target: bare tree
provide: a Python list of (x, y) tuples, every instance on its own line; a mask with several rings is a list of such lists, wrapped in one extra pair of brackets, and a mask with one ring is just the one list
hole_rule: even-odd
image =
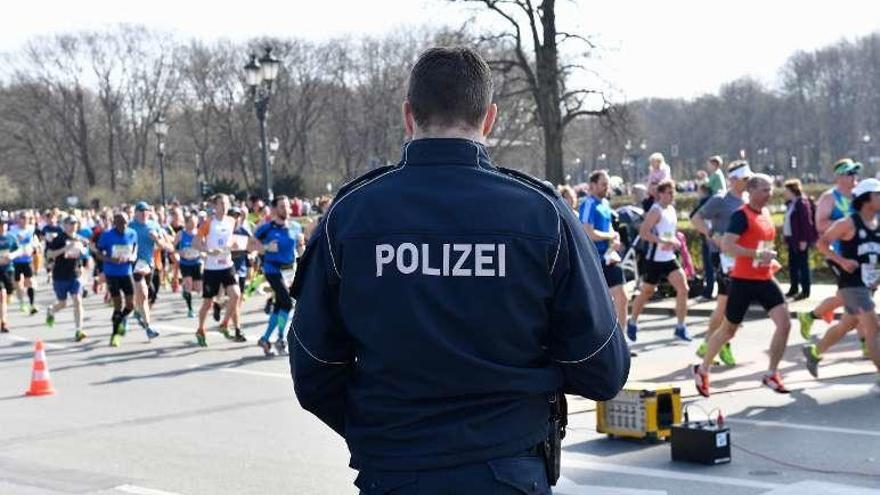
[[(560, 46), (570, 40), (586, 44), (588, 49), (594, 49), (593, 43), (585, 36), (557, 29), (556, 0), (546, 0), (536, 3), (531, 0), (459, 0), (466, 2), (482, 4), (485, 8), (506, 22), (508, 30), (489, 37), (510, 41), (512, 57), (490, 60), (493, 67), (504, 72), (518, 71), (534, 100), (536, 114), (542, 129), (545, 158), (545, 173), (548, 180), (554, 183), (562, 183), (565, 176), (563, 149), (564, 130), (576, 118), (583, 116), (602, 116), (608, 113), (609, 104), (601, 90), (569, 87), (572, 73), (584, 67), (576, 62), (569, 63), (560, 59)], [(589, 108), (594, 96), (601, 97), (602, 103), (601, 108)]]

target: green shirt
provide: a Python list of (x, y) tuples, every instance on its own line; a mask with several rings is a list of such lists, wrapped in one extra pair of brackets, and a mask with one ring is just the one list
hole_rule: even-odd
[(710, 191), (710, 195), (725, 194), (727, 188), (723, 173), (720, 169), (716, 169), (716, 171), (709, 176), (708, 185)]

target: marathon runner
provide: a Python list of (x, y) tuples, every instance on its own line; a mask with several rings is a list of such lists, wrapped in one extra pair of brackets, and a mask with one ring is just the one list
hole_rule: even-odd
[(790, 323), (787, 305), (781, 290), (773, 275), (779, 266), (775, 258), (777, 254), (773, 249), (776, 230), (769, 212), (766, 206), (772, 194), (772, 178), (764, 174), (757, 174), (748, 179), (747, 188), (749, 195), (748, 203), (736, 211), (731, 217), (721, 247), (724, 253), (734, 258), (734, 265), (730, 273), (730, 280), (724, 324), (710, 337), (702, 364), (695, 365), (692, 370), (697, 391), (706, 398), (710, 395), (709, 374), (713, 360), (723, 346), (733, 338), (752, 302), (758, 302), (768, 313), (776, 328), (771, 341), (769, 369), (762, 377), (762, 384), (778, 393), (789, 393), (778, 371), (778, 365), (784, 353), (790, 329)]
[(128, 227), (136, 233), (137, 237), (136, 245), (137, 245), (133, 276), (134, 286), (134, 300), (135, 308), (134, 315), (139, 324), (145, 331), (149, 339), (157, 338), (160, 334), (150, 326), (150, 307), (155, 298), (155, 293), (152, 284), (152, 275), (156, 268), (154, 251), (157, 246), (171, 248), (165, 243), (162, 229), (156, 222), (148, 218), (151, 208), (148, 203), (141, 201), (135, 205), (135, 215)]
[(185, 218), (183, 229), (177, 232), (175, 240), (175, 248), (179, 258), (178, 263), (183, 287), (182, 296), (187, 306), (187, 318), (193, 318), (194, 314), (192, 302), (192, 292), (201, 293), (202, 289), (202, 270), (203, 266), (201, 253), (192, 246), (197, 233), (196, 217), (191, 215)]
[[(246, 299), (245, 291), (251, 259), (251, 239), (253, 235), (246, 225), (247, 209), (243, 208), (231, 207), (229, 213), (236, 221), (236, 226), (234, 232), (234, 236), (233, 246), (231, 254), (241, 296), (238, 301), (238, 311), (240, 315), (245, 297)], [(221, 333), (227, 332), (231, 317), (231, 313), (227, 311), (220, 323)], [(246, 341), (245, 336), (240, 333), (240, 338), (236, 337), (236, 340), (242, 342)]]
[[(202, 224), (193, 243), (195, 248), (207, 254), (203, 276), (203, 300), (198, 316), (198, 327), (196, 334), (198, 345), (207, 347), (205, 324), (214, 297), (218, 295), (222, 289), (227, 295), (227, 311), (231, 313), (231, 319), (235, 329), (235, 339), (241, 341), (246, 340), (240, 330), (240, 315), (238, 309), (238, 300), (241, 295), (236, 278), (231, 253), (235, 224), (235, 220), (226, 214), (230, 207), (229, 197), (224, 194), (216, 194), (212, 201), (214, 209), (213, 215)], [(231, 338), (227, 331), (224, 336)]]
[(8, 305), (14, 286), (13, 282), (14, 270), (12, 259), (19, 248), (18, 242), (15, 236), (11, 235), (8, 231), (8, 223), (5, 219), (0, 222), (0, 333), (9, 333), (8, 323), (9, 319), (8, 314)]
[(113, 214), (113, 228), (102, 233), (97, 244), (98, 249), (96, 253), (102, 264), (108, 290), (112, 300), (114, 310), (111, 319), (112, 326), (110, 347), (118, 347), (126, 332), (127, 318), (134, 308), (134, 284), (132, 276), (133, 269), (132, 262), (136, 259), (137, 233), (128, 227), (128, 217), (123, 211)]
[[(844, 158), (834, 164), (835, 183), (833, 187), (821, 195), (816, 205), (816, 228), (819, 233), (827, 231), (835, 221), (849, 216), (854, 213), (851, 207), (851, 197), (853, 189), (857, 183), (857, 176), (863, 165), (848, 158)], [(833, 296), (825, 299), (813, 310), (808, 312), (801, 312), (797, 314), (801, 335), (806, 341), (810, 341), (812, 325), (818, 319), (825, 319), (829, 324), (833, 319), (833, 311), (844, 303), (838, 293)], [(833, 261), (825, 260), (835, 277), (839, 278), (842, 271)], [(864, 337), (860, 336), (862, 344), (863, 355), (867, 356), (867, 348)], [(839, 248), (839, 242), (831, 244), (831, 249), (837, 252)], [(853, 327), (845, 328), (834, 329), (845, 333)], [(853, 319), (847, 322), (855, 324)], [(844, 321), (837, 324), (842, 325)]]
[(591, 196), (581, 205), (580, 218), (587, 236), (593, 241), (602, 264), (603, 274), (610, 291), (617, 315), (618, 322), (622, 327), (626, 324), (627, 316), (627, 297), (624, 288), (624, 274), (619, 264), (621, 260), (618, 251), (620, 244), (620, 235), (613, 230), (612, 222), (613, 212), (607, 199), (610, 178), (606, 170), (592, 172), (588, 179)]
[[(845, 312), (842, 323), (829, 329), (819, 343), (805, 346), (803, 352), (807, 360), (807, 367), (812, 376), (818, 377), (818, 365), (824, 353), (844, 336), (853, 326), (857, 326), (863, 333), (870, 356), (878, 370), (876, 389), (880, 393), (880, 343), (877, 339), (880, 327), (873, 297), (880, 280), (880, 223), (877, 218), (880, 208), (880, 182), (876, 179), (867, 179), (860, 182), (853, 190), (852, 208), (857, 212), (834, 222), (828, 230), (823, 233), (817, 244), (818, 250), (841, 269), (838, 279), (838, 296), (842, 299)], [(831, 248), (832, 243), (838, 245), (836, 250)]]
[[(8, 232), (16, 237), (20, 248), (17, 257), (13, 259), (14, 273), (14, 279), (21, 309), (24, 312), (29, 312), (32, 316), (38, 312), (34, 302), (34, 292), (33, 279), (34, 273), (33, 266), (34, 242), (35, 228), (33, 222), (33, 216), (28, 212), (24, 211), (19, 214), (18, 223)], [(23, 294), (26, 290), (29, 305), (25, 305)]]
[[(733, 259), (720, 251), (721, 239), (727, 229), (731, 216), (744, 204), (743, 197), (748, 179), (752, 174), (748, 163), (744, 159), (729, 163), (727, 170), (730, 187), (725, 194), (712, 196), (691, 218), (692, 225), (709, 240), (711, 259), (708, 264), (704, 260), (704, 265), (715, 271), (715, 279), (718, 285), (718, 293), (715, 307), (710, 318), (705, 336), (697, 351), (697, 355), (701, 358), (705, 356), (709, 338), (722, 325), (728, 301), (729, 272), (733, 265)], [(725, 365), (732, 366), (736, 365), (729, 341), (720, 350), (719, 357)]]
[[(64, 230), (58, 223), (58, 213), (54, 210), (47, 210), (44, 217), (45, 219), (45, 225), (40, 228), (36, 233), (42, 239), (46, 246), (58, 235), (62, 233)], [(47, 276), (47, 281), (53, 280), (51, 274), (53, 267), (54, 261), (46, 257), (45, 268)], [(44, 248), (43, 252), (45, 253), (48, 248)]]
[(293, 304), (289, 289), (293, 281), (295, 271), (296, 257), (302, 254), (304, 247), (302, 228), (299, 223), (289, 219), (291, 205), (287, 196), (282, 195), (273, 197), (271, 204), (273, 213), (272, 219), (258, 227), (254, 234), (257, 250), (263, 253), (263, 272), (274, 293), (274, 310), (270, 316), (266, 330), (258, 343), (267, 357), (272, 353), (270, 338), (276, 327), (278, 331), (278, 340), (274, 343), (279, 356), (286, 352), (285, 341), (287, 324)]
[(68, 296), (72, 299), (74, 315), (75, 341), (79, 342), (86, 338), (83, 327), (82, 286), (80, 280), (82, 265), (81, 259), (83, 254), (87, 249), (88, 242), (77, 234), (77, 217), (69, 216), (64, 219), (62, 232), (54, 234), (51, 241), (47, 242), (46, 250), (47, 260), (53, 260), (52, 279), (56, 302), (53, 306), (47, 307), (46, 323), (50, 328), (54, 326), (56, 313), (66, 307)]
[(636, 341), (638, 328), (638, 319), (644, 306), (654, 293), (657, 285), (662, 279), (666, 279), (676, 291), (676, 306), (675, 310), (677, 321), (674, 332), (676, 338), (686, 341), (690, 341), (685, 323), (687, 309), (688, 287), (684, 273), (676, 258), (676, 251), (681, 250), (681, 244), (676, 235), (677, 227), (677, 215), (673, 202), (675, 194), (675, 186), (673, 181), (665, 180), (656, 185), (656, 199), (647, 214), (640, 228), (640, 238), (651, 244), (647, 252), (646, 271), (640, 292), (633, 303), (632, 314), (627, 323), (627, 335), (632, 341)]

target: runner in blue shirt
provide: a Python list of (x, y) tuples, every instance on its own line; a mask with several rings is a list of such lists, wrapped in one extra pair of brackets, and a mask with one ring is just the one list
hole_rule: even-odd
[[(33, 269), (33, 257), (35, 228), (33, 224), (33, 216), (27, 212), (21, 212), (17, 224), (10, 228), (9, 233), (15, 236), (20, 247), (18, 256), (13, 259), (14, 277), (21, 310), (32, 315), (38, 312), (34, 304)], [(26, 289), (29, 306), (24, 304), (23, 289)]]
[(111, 318), (112, 330), (110, 347), (118, 347), (122, 337), (125, 333), (127, 316), (134, 310), (134, 285), (132, 277), (132, 262), (136, 259), (137, 235), (134, 230), (127, 228), (128, 220), (127, 215), (121, 211), (114, 214), (113, 219), (113, 228), (103, 233), (98, 241), (96, 255), (102, 263), (103, 270), (107, 284), (107, 289), (112, 298), (114, 310)]
[(295, 271), (296, 256), (301, 255), (304, 248), (302, 228), (298, 223), (289, 219), (290, 203), (286, 196), (280, 195), (272, 199), (273, 215), (271, 220), (259, 226), (254, 234), (259, 251), (264, 251), (263, 272), (274, 293), (274, 310), (270, 316), (266, 331), (258, 343), (267, 357), (272, 354), (270, 339), (274, 330), (278, 328), (278, 340), (274, 343), (279, 354), (285, 354), (285, 333), (290, 311), (293, 307), (293, 302), (289, 291)]
[(174, 246), (179, 257), (179, 265), (183, 288), (182, 296), (186, 303), (188, 312), (188, 318), (194, 318), (194, 313), (192, 302), (192, 292), (201, 293), (202, 289), (202, 271), (203, 265), (201, 252), (193, 248), (192, 244), (197, 232), (196, 216), (189, 215), (185, 217), (184, 228), (177, 233)]
[(11, 235), (8, 231), (8, 223), (5, 221), (0, 221), (0, 333), (8, 333), (8, 301), (14, 286), (13, 281), (14, 271), (12, 259), (19, 248), (18, 242), (15, 236)]
[(127, 226), (137, 234), (137, 249), (133, 277), (135, 290), (134, 295), (135, 310), (133, 315), (151, 340), (160, 334), (150, 326), (150, 306), (154, 303), (156, 296), (155, 288), (151, 287), (152, 272), (156, 269), (154, 261), (154, 251), (157, 247), (168, 248), (163, 230), (159, 224), (147, 217), (152, 208), (148, 203), (141, 201), (135, 205), (135, 217)]
[(620, 245), (619, 234), (613, 229), (613, 217), (614, 213), (607, 199), (609, 188), (610, 177), (605, 170), (599, 170), (592, 173), (589, 177), (590, 196), (584, 202), (584, 207), (580, 218), (586, 233), (597, 249), (604, 277), (611, 294), (619, 324), (625, 325), (627, 314), (627, 298), (624, 288), (625, 278), (620, 264), (621, 258), (617, 251)]

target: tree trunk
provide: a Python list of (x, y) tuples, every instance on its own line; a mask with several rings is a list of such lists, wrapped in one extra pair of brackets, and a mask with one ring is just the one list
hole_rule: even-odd
[(96, 179), (95, 172), (92, 165), (88, 145), (88, 129), (86, 119), (84, 97), (82, 88), (77, 87), (76, 92), (76, 96), (78, 128), (78, 143), (80, 150), (80, 156), (86, 175), (87, 183), (90, 188), (96, 186)]

